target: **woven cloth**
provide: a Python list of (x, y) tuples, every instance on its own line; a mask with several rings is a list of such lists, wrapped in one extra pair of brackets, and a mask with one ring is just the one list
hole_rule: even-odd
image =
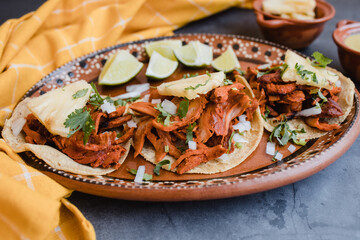
[[(11, 19), (5, 22), (0, 28), (0, 108), (0, 126), (3, 126), (5, 119), (9, 117), (14, 106), (24, 94), (28, 90), (43, 77), (58, 67), (78, 57), (99, 49), (125, 42), (153, 37), (172, 35), (174, 30), (188, 23), (208, 16), (234, 6), (250, 8), (253, 0), (116, 0), (48, 0), (35, 11), (27, 14), (18, 19)], [(95, 239), (94, 229), (77, 208), (65, 199), (72, 193), (45, 175), (25, 164), (20, 157), (9, 148), (4, 141), (0, 138), (0, 194), (0, 231), (2, 239)]]

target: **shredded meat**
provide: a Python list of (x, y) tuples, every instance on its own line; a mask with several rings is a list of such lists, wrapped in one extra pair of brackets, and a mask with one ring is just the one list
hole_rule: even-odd
[[(281, 120), (284, 116), (288, 119), (294, 118), (297, 112), (313, 107), (323, 101), (318, 94), (319, 88), (313, 86), (297, 85), (293, 82), (287, 83), (281, 79), (281, 72), (279, 69), (257, 78), (257, 70), (252, 68), (248, 68), (246, 76), (255, 95), (259, 102), (260, 110), (264, 116), (266, 111), (269, 117), (272, 117)], [(307, 120), (308, 124), (323, 131), (330, 131), (325, 129), (333, 129), (333, 127), (329, 127), (329, 124), (326, 125), (324, 118), (332, 118), (341, 116), (344, 114), (338, 103), (338, 95), (341, 91), (341, 88), (335, 86), (331, 89), (320, 89), (322, 95), (327, 98), (327, 102), (322, 103), (322, 110), (321, 114), (311, 117), (311, 119)]]
[(317, 128), (320, 130), (325, 131), (329, 131), (337, 129), (338, 129), (341, 127), (337, 124), (331, 124), (324, 122), (320, 122), (320, 118), (316, 117), (317, 118), (306, 118), (305, 121), (309, 126)]
[(130, 105), (130, 109), (131, 109), (141, 114), (150, 116), (155, 117), (156, 117), (159, 115), (159, 111), (154, 108), (155, 104), (153, 104), (146, 102), (136, 102)]
[(113, 130), (109, 131), (107, 130), (121, 127), (125, 122), (130, 120), (133, 116), (129, 115), (123, 115), (126, 107), (119, 107), (115, 112), (108, 114), (96, 110), (91, 105), (88, 109), (92, 109), (90, 114), (95, 124), (95, 128), (92, 132), (87, 143), (83, 144), (84, 134), (82, 131), (78, 131), (68, 138), (52, 134), (37, 120), (33, 114), (28, 115), (23, 129), (26, 135), (25, 140), (30, 143), (45, 144), (58, 147), (57, 148), (61, 151), (80, 164), (86, 164), (95, 167), (107, 168), (112, 167), (118, 168), (121, 165), (118, 163), (120, 158), (127, 150), (119, 144), (121, 144), (129, 140), (134, 135), (134, 128), (123, 127), (124, 134), (121, 137), (117, 138), (117, 132)]
[[(130, 108), (143, 116), (134, 132), (134, 145), (135, 151), (134, 156), (137, 156), (142, 150), (146, 140), (155, 148), (155, 162), (160, 162), (168, 154), (177, 160), (171, 166), (173, 170), (176, 169), (177, 173), (182, 174), (190, 170), (203, 163), (210, 161), (219, 157), (225, 153), (230, 153), (234, 151), (234, 143), (229, 140), (233, 131), (232, 126), (237, 123), (237, 117), (245, 113), (248, 120), (251, 121), (256, 110), (259, 105), (259, 101), (250, 97), (245, 93), (243, 84), (239, 83), (236, 74), (234, 83), (230, 85), (219, 87), (208, 93), (197, 98), (190, 100), (188, 110), (186, 116), (182, 118), (176, 115), (170, 116), (170, 124), (165, 126), (163, 122), (159, 120), (160, 111), (154, 111), (154, 105), (146, 103), (134, 103)], [(165, 97), (179, 108), (179, 104), (184, 99), (177, 97)], [(197, 149), (195, 150), (188, 149), (188, 140), (196, 141)], [(164, 96), (158, 96), (158, 91), (153, 91), (151, 97), (164, 99)], [(187, 150), (181, 153), (181, 149)], [(265, 101), (265, 92), (263, 95)]]

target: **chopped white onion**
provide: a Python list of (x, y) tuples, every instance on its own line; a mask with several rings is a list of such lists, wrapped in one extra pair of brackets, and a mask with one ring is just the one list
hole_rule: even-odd
[(150, 85), (149, 83), (146, 83), (142, 84), (138, 84), (127, 86), (126, 89), (127, 92), (142, 92), (146, 91), (150, 89)]
[(170, 101), (165, 99), (161, 104), (162, 108), (167, 112), (173, 115), (175, 115), (177, 111), (177, 106), (173, 103)]
[(161, 103), (161, 99), (152, 99), (151, 102), (153, 104), (157, 104)]
[(138, 183), (142, 183), (143, 182), (143, 178), (145, 173), (145, 166), (142, 165), (138, 167), (137, 172), (135, 177), (134, 182)]
[(247, 122), (246, 117), (246, 115), (242, 115), (238, 117), (240, 123), (241, 122), (242, 123)]
[(243, 143), (247, 143), (248, 142), (244, 137), (237, 133), (236, 132), (233, 136), (233, 140), (236, 142)]
[(150, 95), (148, 94), (144, 96), (142, 100), (144, 101), (142, 102), (149, 102)]
[(219, 157), (217, 158), (223, 161), (227, 161), (230, 160), (229, 155), (228, 154), (224, 154)]
[(193, 141), (189, 141), (188, 144), (189, 149), (194, 150), (198, 149), (197, 148), (197, 143)]
[(303, 110), (297, 113), (296, 116), (304, 116), (306, 117), (320, 114), (321, 112), (322, 111), (320, 106), (318, 105), (316, 106), (315, 106), (311, 108)]
[(275, 143), (271, 142), (267, 142), (266, 149), (266, 154), (274, 156), (275, 154), (275, 149), (276, 151), (275, 147)]
[(233, 124), (233, 129), (238, 130), (240, 132), (249, 131), (251, 128), (251, 123), (248, 121), (244, 121), (246, 122), (239, 122), (238, 124), (234, 125)]
[(292, 145), (289, 145), (288, 149), (292, 154), (296, 149), (296, 147), (295, 146), (291, 144)]
[(118, 99), (126, 99), (130, 98), (139, 97), (141, 94), (141, 92), (127, 92), (129, 93), (122, 94), (115, 97), (113, 98)]
[(262, 70), (263, 70), (267, 69), (271, 67), (271, 64), (267, 63), (269, 64), (264, 64), (257, 67), (257, 69)]
[(341, 81), (339, 80), (335, 82), (335, 84), (337, 87), (341, 87)]
[(132, 120), (129, 120), (127, 123), (128, 127), (131, 128), (136, 128), (137, 126), (136, 122)]
[(116, 111), (116, 108), (114, 104), (110, 102), (109, 102), (106, 100), (104, 100), (104, 102), (100, 107), (103, 113), (104, 112), (105, 112), (109, 114)]
[(11, 127), (13, 135), (16, 136), (20, 135), (19, 134), (22, 130), (26, 122), (26, 119), (24, 118), (20, 118), (16, 119), (13, 123)]
[(283, 156), (284, 155), (279, 152), (277, 152), (274, 158), (279, 161), (281, 161), (283, 157)]

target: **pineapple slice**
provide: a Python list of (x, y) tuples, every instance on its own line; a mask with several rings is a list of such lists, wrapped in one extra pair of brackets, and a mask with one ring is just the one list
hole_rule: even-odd
[[(65, 128), (64, 123), (68, 116), (70, 114), (75, 111), (75, 109), (83, 108), (86, 104), (89, 98), (92, 89), (90, 84), (83, 80), (81, 80), (68, 85), (62, 88), (58, 88), (38, 97), (30, 99), (27, 105), (28, 108), (35, 116), (47, 129), (51, 133), (55, 135), (59, 135), (63, 137), (67, 137), (69, 133), (69, 128)], [(80, 90), (83, 94), (78, 94), (77, 98), (72, 95), (79, 93)]]
[(157, 87), (159, 94), (169, 96), (185, 97), (189, 99), (193, 99), (198, 97), (198, 94), (205, 94), (215, 88), (221, 86), (225, 78), (224, 72), (215, 72), (217, 73), (206, 74), (184, 79), (177, 80), (172, 82), (164, 83)]
[[(316, 67), (312, 66), (310, 61), (289, 50), (285, 53), (285, 62), (288, 66), (284, 72), (282, 78), (284, 82), (292, 82), (296, 81), (297, 84), (302, 85), (306, 85), (313, 86), (321, 88), (332, 89), (335, 83), (339, 80), (339, 76), (325, 68)], [(304, 71), (308, 71), (310, 73), (315, 73), (316, 77), (316, 81), (310, 79), (309, 75), (303, 78), (300, 75), (295, 68), (296, 64), (301, 67)]]

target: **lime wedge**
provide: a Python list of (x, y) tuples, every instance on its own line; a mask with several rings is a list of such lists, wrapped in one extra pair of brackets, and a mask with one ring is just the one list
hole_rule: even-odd
[(174, 53), (177, 59), (182, 63), (187, 66), (192, 67), (203, 67), (211, 64), (213, 56), (212, 51), (212, 47), (209, 46), (205, 44), (203, 44), (198, 41), (192, 41), (187, 45), (183, 46), (174, 50)]
[(226, 73), (231, 71), (237, 68), (240, 68), (240, 64), (231, 46), (229, 46), (227, 50), (212, 62), (212, 66), (218, 71), (223, 71)]
[(143, 67), (143, 63), (139, 62), (134, 56), (127, 51), (121, 49), (119, 52), (111, 56), (107, 61), (99, 76), (99, 85), (116, 85), (125, 83), (129, 81), (137, 75)]
[(164, 40), (160, 41), (157, 41), (146, 44), (145, 47), (146, 52), (150, 58), (154, 51), (156, 51), (161, 54), (161, 55), (174, 61), (176, 61), (176, 58), (173, 52), (174, 49), (179, 48), (183, 45), (182, 44), (181, 40)]
[(178, 62), (176, 61), (171, 60), (165, 57), (164, 57), (156, 51), (155, 50), (150, 58), (150, 60), (145, 75), (150, 78), (157, 79), (164, 79), (170, 76), (176, 69), (178, 65)]

